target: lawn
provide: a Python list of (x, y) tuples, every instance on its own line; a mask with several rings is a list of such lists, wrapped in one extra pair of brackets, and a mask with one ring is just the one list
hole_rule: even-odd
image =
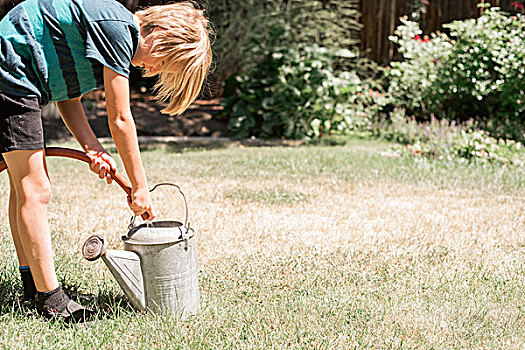
[[(342, 146), (183, 148), (168, 145), (144, 148), (143, 157), (151, 185), (168, 180), (180, 185), (188, 198), (191, 223), (197, 234), (200, 263), (201, 314), (185, 322), (135, 312), (101, 260), (88, 263), (79, 252), (84, 241), (93, 234), (105, 234), (111, 248), (118, 249), (130, 217), (123, 192), (115, 183), (107, 187), (80, 162), (50, 157), (49, 169), (54, 188), (50, 216), (59, 280), (86, 305), (100, 307), (99, 319), (90, 325), (66, 326), (41, 320), (26, 306), (19, 303), (21, 288), (6, 215), (0, 216), (0, 344), (1, 348), (104, 349), (340, 349), (359, 348), (382, 349), (448, 349), (452, 348), (521, 349), (525, 346), (525, 169), (512, 167), (471, 165), (459, 162), (405, 158), (393, 159), (380, 154), (392, 145), (378, 141), (352, 140)], [(169, 188), (154, 191), (154, 199), (161, 218), (183, 219), (182, 200)], [(0, 174), (0, 206), (7, 207), (8, 180), (6, 174)]]

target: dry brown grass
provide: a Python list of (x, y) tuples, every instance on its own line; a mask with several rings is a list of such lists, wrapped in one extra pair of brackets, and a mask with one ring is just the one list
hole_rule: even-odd
[[(113, 348), (134, 348), (131, 341), (138, 341), (142, 349), (152, 340), (152, 348), (162, 348), (161, 342), (174, 342), (196, 348), (419, 348), (520, 348), (525, 342), (525, 195), (520, 170), (516, 171), (517, 191), (497, 190), (510, 185), (490, 176), (495, 170), (480, 170), (471, 177), (485, 185), (443, 185), (453, 174), (444, 168), (434, 180), (380, 175), (360, 181), (350, 174), (341, 174), (336, 161), (333, 170), (298, 176), (292, 171), (273, 171), (266, 166), (300, 153), (300, 158), (310, 156), (299, 149), (261, 149), (198, 151), (186, 153), (146, 152), (144, 156), (151, 182), (172, 181), (181, 185), (189, 200), (190, 220), (197, 233), (199, 254), (202, 267), (203, 314), (187, 324), (166, 324), (161, 320), (118, 314), (106, 322), (123, 323), (136, 332), (127, 340), (118, 337), (110, 323), (103, 323), (95, 330), (117, 344)], [(99, 295), (106, 292), (119, 293), (118, 288), (101, 262), (90, 263), (80, 258), (80, 248), (85, 239), (96, 233), (106, 235), (111, 249), (120, 247), (119, 236), (125, 232), (130, 216), (123, 193), (116, 185), (106, 186), (89, 173), (85, 165), (63, 160), (51, 160), (50, 165), (55, 194), (49, 211), (60, 274), (83, 291)], [(182, 201), (172, 189), (158, 189), (153, 196), (161, 218), (183, 219)], [(332, 159), (333, 152), (348, 152), (348, 158), (356, 164), (384, 146), (360, 141), (355, 148), (311, 148), (327, 156), (312, 160)], [(3, 246), (8, 248), (7, 223), (5, 215), (0, 220)], [(14, 263), (13, 250), (7, 249), (1, 254), (9, 270)], [(0, 200), (6, 203), (6, 176), (0, 177)], [(73, 342), (54, 343), (58, 348), (73, 344), (82, 349), (89, 346)], [(395, 163), (378, 160), (378, 166), (396, 167)], [(214, 161), (229, 170), (213, 171)], [(46, 330), (34, 339), (47, 339)], [(375, 166), (362, 162), (374, 174)]]

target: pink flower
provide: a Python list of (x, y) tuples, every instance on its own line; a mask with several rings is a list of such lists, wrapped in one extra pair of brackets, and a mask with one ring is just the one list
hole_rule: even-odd
[(524, 5), (519, 3), (518, 1), (514, 1), (512, 4), (512, 5), (515, 9), (522, 10), (524, 9)]
[(420, 35), (416, 35), (414, 38), (414, 40), (418, 41), (422, 41), (421, 38), (421, 36)]

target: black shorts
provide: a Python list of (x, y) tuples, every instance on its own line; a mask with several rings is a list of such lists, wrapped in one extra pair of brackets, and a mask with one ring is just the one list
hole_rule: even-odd
[(3, 160), (1, 153), (17, 150), (31, 150), (42, 149), (45, 147), (44, 136), (41, 113), (41, 109), (37, 98), (30, 98), (6, 96), (0, 93), (0, 160)]

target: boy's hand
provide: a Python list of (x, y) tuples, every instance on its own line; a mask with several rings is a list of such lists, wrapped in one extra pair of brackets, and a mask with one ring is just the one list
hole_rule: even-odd
[(156, 216), (155, 210), (154, 210), (151, 199), (149, 190), (147, 188), (133, 189), (130, 197), (128, 197), (128, 203), (130, 208), (133, 212), (135, 216), (139, 216), (144, 213), (148, 213), (149, 217), (146, 219), (152, 221)]
[(107, 183), (109, 184), (112, 182), (112, 178), (110, 174), (110, 170), (116, 171), (117, 167), (115, 160), (108, 153), (104, 151), (89, 151), (85, 153), (91, 159), (90, 170), (99, 175), (100, 180), (105, 178)]

